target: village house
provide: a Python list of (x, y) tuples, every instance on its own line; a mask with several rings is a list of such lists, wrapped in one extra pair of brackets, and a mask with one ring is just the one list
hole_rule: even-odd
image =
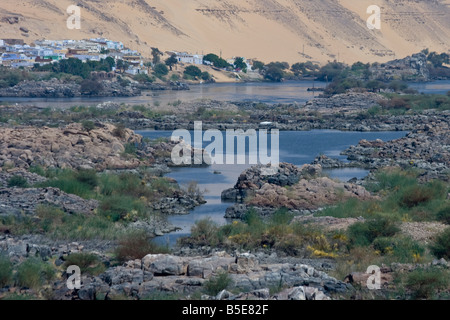
[(169, 52), (169, 54), (175, 54), (177, 59), (179, 63), (185, 64), (189, 64), (202, 65), (203, 63), (203, 55), (194, 54), (190, 54), (185, 52), (180, 53), (178, 52)]

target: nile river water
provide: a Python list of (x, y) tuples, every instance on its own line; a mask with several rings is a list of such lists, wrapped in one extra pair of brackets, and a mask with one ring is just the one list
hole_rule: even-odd
[[(158, 242), (173, 245), (177, 238), (188, 235), (193, 224), (198, 220), (208, 218), (220, 224), (226, 223), (224, 216), (226, 208), (232, 204), (221, 201), (221, 192), (226, 189), (234, 187), (238, 176), (251, 165), (241, 165), (229, 164), (218, 165), (214, 164), (208, 167), (194, 168), (176, 168), (166, 176), (176, 179), (182, 186), (196, 180), (202, 190), (207, 190), (205, 197), (207, 204), (197, 207), (189, 215), (179, 216), (170, 216), (169, 221), (173, 224), (183, 229), (178, 232), (159, 237)], [(316, 156), (323, 154), (346, 162), (346, 157), (339, 154), (351, 145), (355, 145), (362, 139), (372, 140), (381, 139), (385, 141), (399, 138), (405, 136), (407, 132), (345, 132), (330, 130), (314, 130), (312, 131), (283, 131), (279, 133), (279, 144), (280, 162), (288, 162), (299, 166), (312, 162)], [(352, 178), (362, 178), (368, 174), (367, 170), (356, 168), (330, 169), (326, 173), (331, 177), (346, 181)], [(143, 136), (152, 139), (172, 136), (172, 131), (135, 131)]]

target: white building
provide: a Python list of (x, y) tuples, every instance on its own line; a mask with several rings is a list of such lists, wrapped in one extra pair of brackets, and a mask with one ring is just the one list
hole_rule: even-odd
[(203, 64), (203, 55), (196, 55), (185, 53), (176, 53), (177, 58), (178, 62), (183, 63), (200, 65)]
[(4, 40), (0, 40), (0, 47), (4, 46)]
[(144, 68), (130, 68), (126, 70), (125, 69), (125, 73), (132, 75), (143, 74), (148, 74), (148, 70)]

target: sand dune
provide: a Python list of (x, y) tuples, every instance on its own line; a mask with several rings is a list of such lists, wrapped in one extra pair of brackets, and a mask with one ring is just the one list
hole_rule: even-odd
[[(400, 1), (388, 0), (231, 0), (224, 1), (210, 0), (80, 0), (76, 2), (82, 9), (82, 30), (69, 30), (66, 26), (66, 8), (75, 2), (68, 0), (1, 0), (0, 5), (0, 38), (25, 38), (27, 43), (43, 38), (61, 39), (66, 38), (80, 39), (100, 36), (124, 42), (128, 46), (149, 55), (150, 47), (155, 46), (163, 50), (179, 50), (200, 53), (214, 52), (227, 58), (239, 55), (266, 61), (281, 60), (292, 62), (310, 60), (322, 62), (337, 59), (349, 63), (360, 60), (366, 62), (391, 60), (395, 57), (400, 58), (426, 48), (445, 53), (450, 50), (450, 0), (431, 1), (404, 0)], [(366, 25), (368, 5), (377, 4), (382, 8), (382, 30), (369, 30)], [(19, 24), (10, 24), (1, 18), (19, 16)], [(31, 30), (26, 34), (20, 31), (20, 26)]]

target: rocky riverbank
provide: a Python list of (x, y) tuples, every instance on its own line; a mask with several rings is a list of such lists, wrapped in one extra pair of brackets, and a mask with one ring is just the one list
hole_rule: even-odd
[(410, 131), (419, 125), (430, 124), (437, 121), (448, 121), (449, 111), (431, 110), (424, 110), (418, 113), (404, 114), (386, 113), (380, 112), (372, 114), (370, 110), (387, 99), (381, 95), (370, 93), (348, 93), (327, 98), (317, 98), (304, 105), (294, 104), (272, 106), (248, 102), (226, 102), (210, 100), (204, 100), (192, 102), (178, 102), (169, 105), (153, 106), (148, 105), (132, 106), (121, 105), (113, 102), (107, 102), (88, 108), (59, 109), (37, 108), (33, 106), (18, 105), (0, 106), (1, 113), (0, 122), (42, 127), (66, 126), (74, 122), (82, 121), (86, 119), (111, 123), (120, 123), (133, 130), (153, 129), (158, 130), (174, 130), (182, 128), (192, 130), (194, 125), (193, 121), (202, 121), (203, 129), (240, 129), (244, 130), (253, 129), (266, 129), (293, 130), (302, 131), (320, 129), (328, 129), (348, 131)]
[(20, 97), (43, 98), (69, 98), (86, 96), (99, 97), (129, 97), (141, 95), (143, 90), (150, 91), (173, 90), (189, 90), (189, 85), (179, 82), (170, 82), (166, 84), (142, 84), (134, 83), (123, 87), (119, 82), (106, 80), (94, 81), (90, 88), (85, 85), (74, 82), (65, 82), (55, 78), (47, 81), (24, 81), (13, 87), (4, 88), (0, 89), (0, 97)]
[(405, 168), (416, 168), (424, 171), (423, 180), (436, 179), (436, 178), (448, 181), (449, 178), (448, 171), (450, 167), (450, 153), (449, 149), (450, 143), (449, 121), (446, 115), (444, 119), (424, 116), (422, 121), (425, 123), (416, 126), (406, 137), (386, 142), (381, 140), (371, 141), (361, 140), (357, 146), (353, 146), (343, 152), (354, 165), (371, 169), (377, 169), (389, 166), (399, 166)]

